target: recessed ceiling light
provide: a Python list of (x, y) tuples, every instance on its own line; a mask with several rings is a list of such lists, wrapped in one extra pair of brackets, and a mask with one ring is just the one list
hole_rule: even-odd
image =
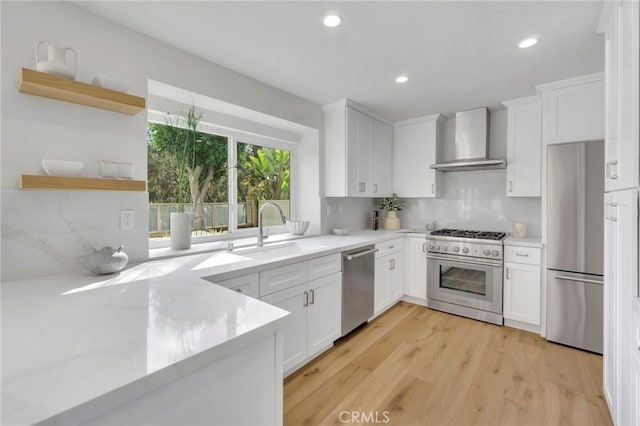
[(335, 14), (328, 14), (324, 19), (324, 25), (328, 27), (336, 27), (341, 24), (341, 20), (342, 21), (341, 17)]
[(520, 42), (519, 47), (520, 48), (527, 48), (535, 45), (539, 41), (535, 38), (528, 38)]
[(394, 80), (398, 83), (406, 83), (408, 80), (409, 79), (407, 75), (400, 75)]

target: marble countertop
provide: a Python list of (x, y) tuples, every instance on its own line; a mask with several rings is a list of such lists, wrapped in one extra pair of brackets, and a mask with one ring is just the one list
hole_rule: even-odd
[(235, 252), (215, 252), (155, 260), (128, 267), (117, 275), (97, 276), (88, 273), (2, 282), (1, 320), (2, 344), (2, 424), (33, 424), (110, 394), (105, 410), (131, 398), (148, 392), (206, 363), (210, 363), (265, 335), (282, 327), (289, 315), (286, 311), (211, 283), (202, 277), (224, 279), (403, 236), (392, 231), (358, 231), (346, 236), (318, 236), (301, 239), (314, 247), (298, 255), (262, 260), (251, 259)]
[(516, 246), (529, 247), (542, 248), (543, 246), (541, 241), (541, 237), (535, 237), (517, 238), (510, 235), (504, 239), (504, 245)]

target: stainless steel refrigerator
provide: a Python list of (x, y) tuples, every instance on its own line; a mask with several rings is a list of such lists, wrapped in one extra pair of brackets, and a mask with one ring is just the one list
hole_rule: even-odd
[(546, 336), (548, 340), (602, 354), (603, 336), (603, 276), (604, 182), (604, 141), (594, 141), (547, 146), (547, 261)]

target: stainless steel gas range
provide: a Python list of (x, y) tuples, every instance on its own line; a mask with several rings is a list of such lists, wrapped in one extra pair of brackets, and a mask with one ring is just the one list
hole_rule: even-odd
[(430, 308), (491, 323), (503, 325), (503, 240), (507, 234), (500, 232), (491, 232), (445, 229), (433, 231), (427, 238), (427, 261), (428, 265), (427, 290), (427, 303)]

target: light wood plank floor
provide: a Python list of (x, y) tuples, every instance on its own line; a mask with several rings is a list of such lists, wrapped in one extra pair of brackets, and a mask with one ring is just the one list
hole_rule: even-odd
[(611, 421), (602, 391), (602, 356), (550, 343), (534, 334), (506, 327), (500, 327), (435, 311), (409, 303), (401, 302), (368, 325), (337, 342), (333, 348), (286, 379), (284, 386), (284, 424), (294, 426), (304, 425), (372, 423), (402, 425), (610, 425)]

